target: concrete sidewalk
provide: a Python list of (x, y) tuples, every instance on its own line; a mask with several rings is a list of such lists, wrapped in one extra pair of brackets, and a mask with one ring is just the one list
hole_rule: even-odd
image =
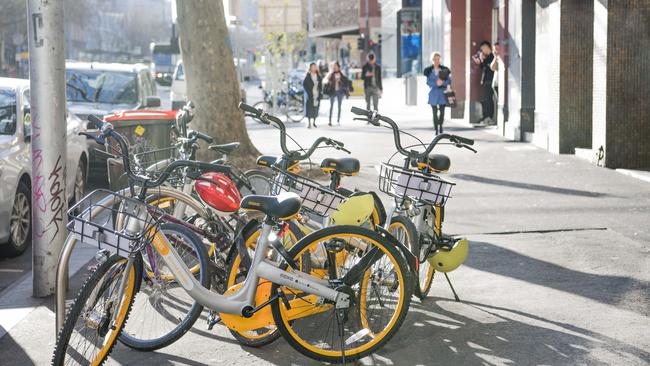
[[(445, 125), (448, 132), (475, 139), (479, 154), (442, 145), (438, 151), (449, 155), (453, 161), (448, 178), (458, 183), (446, 208), (445, 231), (468, 236), (471, 240), (470, 255), (465, 265), (450, 275), (463, 302), (455, 303), (444, 278), (435, 278), (430, 298), (422, 302), (414, 300), (409, 314), (399, 334), (377, 354), (360, 362), (369, 365), (512, 365), (605, 365), (647, 365), (650, 361), (650, 341), (647, 336), (650, 325), (650, 184), (613, 171), (593, 166), (572, 156), (554, 155), (528, 144), (508, 142), (486, 131), (451, 122)], [(120, 344), (116, 347), (108, 364), (143, 365), (318, 365), (294, 351), (282, 340), (259, 350), (240, 347), (222, 326), (206, 332), (204, 320), (199, 320), (192, 331), (175, 344), (154, 353), (133, 352)], [(326, 118), (321, 118), (317, 129), (307, 129), (304, 124), (288, 124), (288, 130), (302, 145), (307, 145), (323, 134), (342, 141), (362, 163), (361, 175), (344, 180), (344, 186), (377, 190), (376, 167), (395, 151), (391, 131), (352, 121), (349, 106), (363, 104), (359, 99), (345, 100), (342, 126), (326, 127)], [(1, 365), (46, 365), (50, 362), (54, 340), (54, 320), (49, 300), (38, 307), (0, 339)], [(381, 112), (392, 117), (408, 132), (427, 142), (433, 138), (428, 106), (403, 107), (401, 98), (388, 92), (379, 104)], [(260, 150), (269, 154), (280, 154), (279, 134), (266, 126), (249, 122), (249, 134)], [(324, 148), (316, 153), (315, 162), (326, 156), (344, 155)], [(76, 277), (72, 289), (80, 283), (83, 274)], [(327, 100), (321, 110), (330, 109)]]

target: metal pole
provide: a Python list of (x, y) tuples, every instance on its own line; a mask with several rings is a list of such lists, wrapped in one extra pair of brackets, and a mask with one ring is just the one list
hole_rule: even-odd
[(311, 34), (313, 31), (314, 24), (313, 13), (313, 0), (308, 0), (308, 7), (307, 11), (308, 17), (308, 46), (309, 52), (310, 58), (309, 56), (309, 61), (313, 61), (313, 57), (316, 55), (312, 54), (312, 50), (314, 42), (313, 37), (312, 39)]
[(370, 29), (369, 24), (369, 0), (365, 0), (364, 2), (365, 6), (365, 30), (364, 49), (365, 57), (367, 57), (369, 52)]
[(44, 297), (54, 293), (57, 261), (67, 235), (66, 162), (66, 107), (64, 73), (65, 69), (64, 46), (64, 22), (63, 0), (28, 0), (29, 60), (31, 103), (32, 196), (33, 285), (33, 296)]

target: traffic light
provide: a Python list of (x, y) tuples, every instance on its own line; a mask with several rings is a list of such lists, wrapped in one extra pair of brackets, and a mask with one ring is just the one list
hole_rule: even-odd
[(360, 50), (365, 48), (364, 44), (365, 40), (365, 38), (363, 37), (361, 37), (357, 39), (357, 49), (361, 49)]
[(380, 32), (377, 36), (378, 42), (377, 40), (377, 45), (381, 46), (382, 44), (382, 35)]

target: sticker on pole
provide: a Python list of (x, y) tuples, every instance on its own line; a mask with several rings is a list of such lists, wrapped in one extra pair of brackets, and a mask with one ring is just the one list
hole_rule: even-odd
[(143, 126), (139, 125), (134, 129), (135, 134), (141, 137), (145, 132), (145, 128)]

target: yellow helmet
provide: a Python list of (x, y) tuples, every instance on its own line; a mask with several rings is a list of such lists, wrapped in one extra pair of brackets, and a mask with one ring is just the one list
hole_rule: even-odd
[(428, 259), (429, 263), (433, 266), (436, 271), (443, 272), (451, 272), (463, 264), (468, 254), (468, 240), (464, 238), (457, 240), (451, 248), (443, 248), (438, 250), (433, 256)]
[(336, 210), (329, 216), (333, 225), (351, 225), (360, 226), (366, 222), (369, 219), (373, 212), (375, 203), (372, 194), (363, 194), (354, 196), (347, 199), (337, 206)]

